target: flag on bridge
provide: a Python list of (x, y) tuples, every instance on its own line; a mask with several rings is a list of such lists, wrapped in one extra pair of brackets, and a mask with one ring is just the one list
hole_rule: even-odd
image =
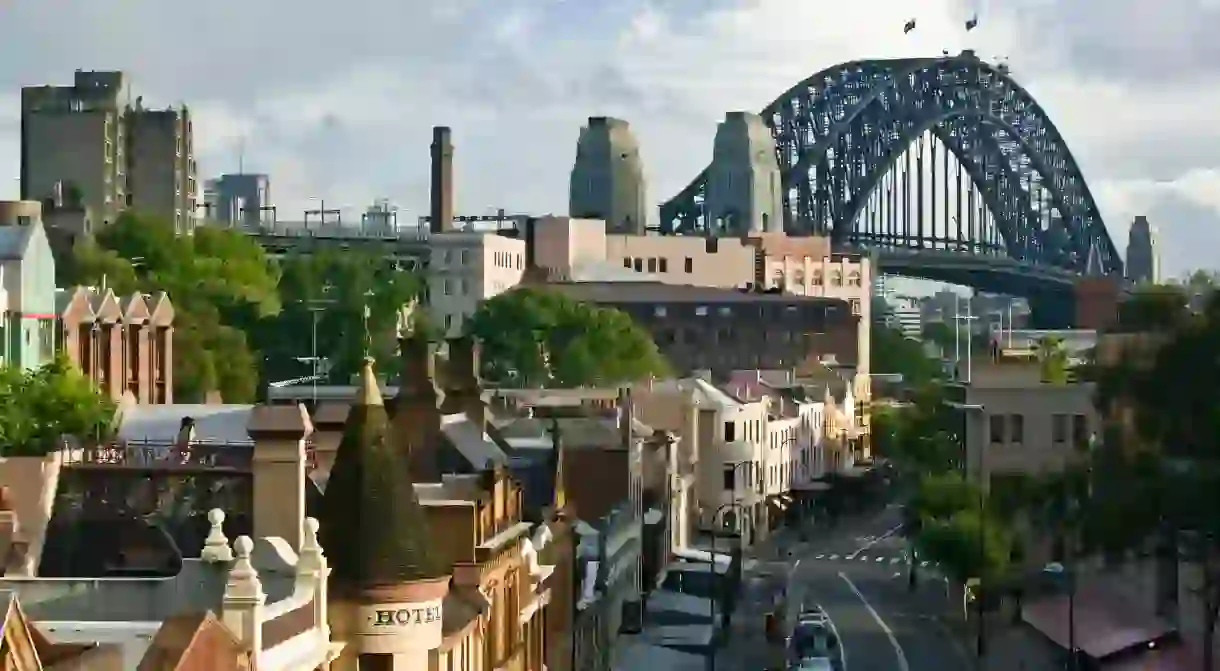
[(904, 27), (904, 34), (907, 34), (914, 30), (916, 26), (916, 20), (912, 19), (907, 21)]
[(978, 26), (979, 20), (976, 14), (970, 19), (965, 22), (965, 30), (970, 31)]

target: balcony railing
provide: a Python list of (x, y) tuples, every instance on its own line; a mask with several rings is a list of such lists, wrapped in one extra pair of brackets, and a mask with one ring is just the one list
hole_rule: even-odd
[(251, 467), (254, 443), (214, 443), (193, 441), (187, 445), (166, 441), (117, 441), (112, 443), (83, 447), (65, 446), (61, 451), (63, 466), (68, 467), (130, 469), (146, 469), (162, 471), (186, 470), (233, 471), (249, 471)]

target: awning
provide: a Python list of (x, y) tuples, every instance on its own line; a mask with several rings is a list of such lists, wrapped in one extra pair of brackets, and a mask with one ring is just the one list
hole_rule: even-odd
[[(1076, 593), (1073, 620), (1076, 647), (1092, 658), (1099, 660), (1113, 654), (1158, 640), (1176, 631), (1170, 624), (1134, 604), (1129, 604), (1118, 595), (1095, 586), (1082, 586)], [(1023, 607), (1022, 616), (1024, 620), (1057, 645), (1066, 650), (1069, 646), (1069, 600), (1065, 594), (1038, 600)]]
[(822, 481), (813, 481), (813, 482), (797, 484), (792, 487), (793, 491), (797, 492), (808, 493), (826, 492), (832, 490), (833, 486), (829, 483)]

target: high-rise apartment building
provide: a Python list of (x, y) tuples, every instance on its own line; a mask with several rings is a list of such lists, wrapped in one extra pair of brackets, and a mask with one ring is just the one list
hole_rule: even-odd
[(145, 109), (139, 97), (132, 106), (122, 71), (76, 71), (72, 86), (43, 86), (22, 88), (21, 142), (21, 193), (24, 200), (65, 200), (67, 205), (86, 209), (94, 223), (104, 226), (114, 221), (124, 209), (133, 208), (170, 219), (181, 232), (194, 228), (197, 186), (192, 123), (187, 108)]

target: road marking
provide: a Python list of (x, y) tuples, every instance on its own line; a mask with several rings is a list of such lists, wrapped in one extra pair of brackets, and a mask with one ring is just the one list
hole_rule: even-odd
[(888, 638), (895, 652), (898, 663), (898, 671), (911, 671), (902, 646), (898, 642), (893, 632), (846, 574), (839, 571), (839, 576), (860, 600), (862, 604)]
[(863, 562), (867, 562), (871, 559), (867, 556), (860, 556), (859, 559)]
[(815, 559), (820, 560), (824, 558), (826, 556), (823, 554), (819, 554), (817, 555), (816, 555)]
[(895, 558), (891, 558), (890, 563), (893, 564), (900, 562), (903, 559), (896, 557)]
[(877, 557), (876, 560), (877, 563), (881, 563), (884, 561), (884, 557)]
[(833, 554), (828, 558), (831, 560), (837, 560), (839, 557), (839, 555), (837, 554)]
[(850, 556), (847, 558), (853, 559), (862, 552), (887, 539), (892, 536), (903, 528), (903, 524), (898, 524), (881, 535), (873, 538), (873, 539), (867, 542), (859, 548)]
[(839, 633), (832, 617), (828, 617), (827, 622), (835, 638), (838, 642), (838, 648), (842, 671), (847, 671), (848, 667), (848, 655), (845, 644)]

